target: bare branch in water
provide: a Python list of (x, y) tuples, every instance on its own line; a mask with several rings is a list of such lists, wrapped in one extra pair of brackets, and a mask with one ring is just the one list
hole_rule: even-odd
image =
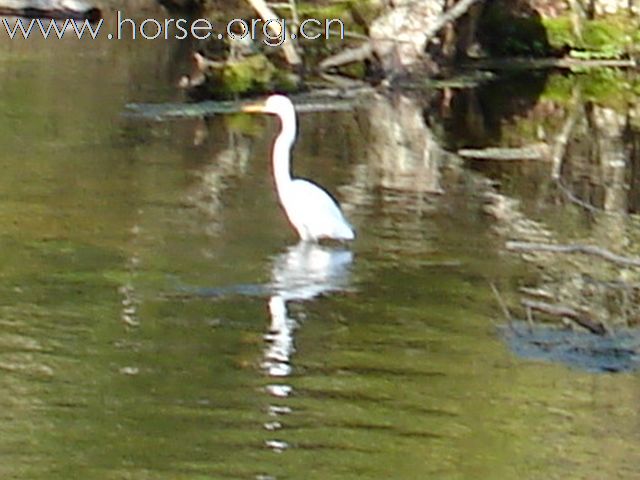
[(497, 288), (494, 283), (490, 282), (490, 286), (499, 304), (505, 316), (510, 325), (512, 322), (512, 317), (505, 302), (503, 300)]
[(569, 201), (579, 206), (590, 212), (594, 213), (596, 212), (605, 214), (609, 213), (589, 203), (582, 200), (573, 193), (570, 189), (565, 186), (558, 176), (556, 183), (560, 191), (567, 197)]
[(550, 304), (545, 302), (523, 299), (521, 301), (522, 305), (528, 309), (538, 311), (553, 316), (567, 318), (573, 321), (577, 324), (595, 334), (599, 335), (603, 335), (607, 333), (607, 330), (604, 324), (598, 321), (592, 319), (589, 313), (579, 311), (564, 305)]

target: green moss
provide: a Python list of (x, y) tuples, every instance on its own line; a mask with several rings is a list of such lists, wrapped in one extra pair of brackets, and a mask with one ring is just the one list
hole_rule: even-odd
[(543, 24), (547, 32), (547, 37), (551, 46), (558, 49), (568, 46), (574, 48), (578, 47), (580, 41), (575, 34), (572, 22), (570, 18), (565, 16), (566, 17), (548, 18), (543, 18)]
[(274, 76), (276, 71), (274, 66), (263, 55), (255, 55), (243, 59), (239, 61), (230, 61), (222, 70), (222, 77), (223, 87), (228, 91), (234, 93), (242, 93), (250, 91), (265, 89), (270, 83)]
[(542, 96), (541, 100), (547, 100), (559, 103), (564, 103), (569, 101), (573, 94), (573, 90), (575, 86), (576, 80), (573, 76), (571, 76), (556, 74), (549, 77), (546, 84), (545, 90)]
[(208, 76), (209, 89), (216, 98), (257, 93), (262, 93), (274, 91), (291, 92), (299, 88), (297, 76), (287, 70), (279, 70), (263, 55), (254, 55), (235, 61), (228, 61), (223, 67), (216, 69), (211, 69)]
[(366, 25), (370, 25), (376, 18), (382, 14), (385, 5), (381, 2), (373, 0), (355, 0), (350, 3), (349, 8), (352, 16), (356, 22), (363, 21)]
[[(640, 82), (627, 72), (615, 69), (598, 69), (582, 73), (568, 74), (554, 74), (549, 76), (543, 93), (540, 98), (540, 102), (549, 102), (559, 107), (567, 107), (575, 101), (575, 93), (580, 92), (581, 101), (615, 109), (619, 111), (625, 111), (629, 102), (636, 98), (640, 89)], [(542, 110), (516, 119), (514, 122), (505, 124), (501, 133), (501, 139), (504, 145), (518, 145), (537, 142), (540, 128), (547, 132), (558, 132), (565, 121), (565, 117), (561, 115), (547, 114)]]
[(345, 29), (351, 32), (364, 34), (366, 30), (373, 20), (381, 14), (382, 10), (379, 3), (371, 0), (340, 0), (329, 4), (320, 5), (313, 3), (306, 3), (302, 2), (298, 4), (298, 13), (301, 19), (310, 18), (316, 19), (320, 21), (327, 19), (340, 19), (345, 25)]
[(341, 1), (325, 5), (319, 5), (311, 3), (300, 3), (298, 6), (298, 12), (301, 17), (321, 19), (328, 18), (343, 18), (348, 15), (349, 15), (351, 2), (347, 1)]
[(629, 29), (631, 24), (628, 20), (624, 22), (615, 17), (608, 19), (600, 19), (587, 22), (584, 29), (583, 38), (585, 47), (589, 48), (598, 49), (609, 48), (613, 46), (622, 47), (627, 45), (631, 40)]
[(626, 17), (611, 16), (590, 20), (585, 20), (582, 25), (581, 35), (579, 38), (575, 33), (572, 21), (568, 16), (555, 18), (547, 18), (542, 21), (546, 29), (549, 42), (556, 49), (568, 47), (575, 50), (571, 55), (581, 58), (614, 58), (635, 50), (635, 44), (640, 38), (637, 32), (638, 23)]
[(345, 76), (355, 79), (364, 79), (366, 75), (366, 67), (362, 62), (358, 62), (343, 66), (340, 70), (340, 73)]
[(613, 107), (620, 107), (625, 105), (633, 94), (633, 90), (639, 86), (638, 80), (629, 77), (625, 72), (615, 69), (601, 69), (590, 72), (588, 75), (581, 75), (579, 79), (581, 83), (583, 98), (592, 102)]
[(292, 92), (297, 91), (300, 87), (300, 78), (296, 74), (292, 73), (287, 70), (282, 69), (280, 70), (276, 70), (274, 75), (272, 84), (276, 87), (276, 89), (282, 92)]

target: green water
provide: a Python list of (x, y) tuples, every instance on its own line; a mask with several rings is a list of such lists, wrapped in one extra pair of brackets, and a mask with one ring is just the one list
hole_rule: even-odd
[[(339, 197), (359, 233), (350, 255), (333, 246), (310, 253), (320, 259), (311, 281), (287, 262), (297, 240), (277, 204), (267, 159), (275, 125), (265, 119), (236, 116), (153, 124), (121, 117), (126, 102), (177, 100), (175, 47), (159, 43), (111, 44), (105, 40), (91, 44), (77, 42), (2, 44), (0, 64), (0, 168), (0, 479), (380, 479), (636, 478), (639, 462), (638, 383), (636, 374), (590, 374), (558, 364), (519, 360), (501, 340), (494, 325), (504, 320), (489, 286), (492, 281), (507, 293), (536, 272), (501, 248), (503, 242), (478, 193), (478, 169), (423, 157), (419, 165), (387, 155), (373, 140), (388, 119), (368, 112), (307, 114), (301, 120), (301, 140), (295, 150), (295, 171), (318, 180)], [(288, 297), (284, 361), (269, 374), (269, 295)], [(531, 206), (533, 194), (525, 197), (525, 208), (557, 220), (559, 213)], [(508, 170), (503, 180), (515, 192)]]

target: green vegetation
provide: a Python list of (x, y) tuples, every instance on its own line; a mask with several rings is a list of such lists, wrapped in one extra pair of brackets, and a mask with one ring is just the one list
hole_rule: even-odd
[(632, 101), (640, 92), (640, 79), (623, 70), (613, 69), (596, 69), (570, 76), (556, 75), (550, 76), (542, 96), (542, 100), (550, 100), (561, 104), (570, 102), (574, 91), (578, 87), (584, 100), (600, 105), (616, 108), (622, 107)]
[(261, 54), (255, 54), (239, 60), (227, 61), (224, 66), (209, 70), (208, 81), (209, 90), (218, 97), (223, 97), (241, 94), (247, 94), (272, 91), (294, 91), (297, 87), (297, 82), (294, 75), (285, 70), (279, 70), (271, 63), (267, 57)]
[(551, 46), (557, 49), (571, 49), (571, 55), (577, 58), (591, 59), (596, 58), (616, 58), (636, 50), (635, 42), (640, 38), (637, 32), (638, 28), (637, 22), (632, 20), (628, 17), (612, 16), (584, 21), (581, 26), (580, 36), (576, 31), (572, 20), (566, 16), (555, 18), (547, 18), (542, 20), (547, 32), (548, 40)]
[(265, 88), (269, 85), (275, 74), (275, 68), (263, 55), (255, 55), (239, 61), (229, 61), (219, 72), (222, 88), (231, 93), (239, 93), (252, 91)]
[[(262, 49), (262, 53), (257, 53), (241, 58), (232, 60), (228, 59), (223, 60), (224, 64), (217, 67), (207, 69), (207, 90), (216, 98), (275, 91), (290, 92), (299, 89), (299, 78), (286, 68), (279, 68), (273, 56), (273, 49)], [(381, 6), (372, 0), (342, 0), (334, 2), (297, 2), (297, 13), (300, 19), (313, 18), (320, 21), (334, 19), (342, 20), (346, 32), (365, 35), (369, 24), (379, 15)], [(345, 47), (345, 40), (339, 37), (339, 25), (333, 25), (328, 39), (322, 41), (299, 39), (298, 46), (303, 53), (305, 64), (314, 66), (321, 59), (336, 53)], [(343, 68), (342, 73), (352, 77), (361, 78), (365, 77), (365, 66), (361, 64), (354, 64)], [(275, 9), (276, 13), (290, 20), (292, 15), (287, 8)], [(307, 25), (307, 33), (315, 33), (311, 25)], [(215, 10), (210, 15), (214, 17), (219, 10)], [(317, 33), (325, 33), (318, 30)]]

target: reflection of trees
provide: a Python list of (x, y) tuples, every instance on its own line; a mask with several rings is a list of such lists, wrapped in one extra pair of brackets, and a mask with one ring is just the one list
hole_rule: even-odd
[(421, 104), (416, 99), (403, 95), (398, 95), (391, 99), (378, 95), (369, 104), (365, 118), (369, 120), (363, 128), (367, 137), (365, 154), (368, 167), (367, 178), (362, 179), (371, 187), (373, 184), (384, 189), (411, 192), (437, 193), (441, 191), (439, 167), (442, 163), (443, 153), (423, 119)]
[[(468, 186), (483, 203), (483, 210), (494, 219), (493, 230), (505, 247), (509, 241), (557, 244), (589, 245), (587, 249), (573, 249), (582, 253), (569, 254), (546, 251), (528, 251), (522, 256), (540, 270), (539, 282), (521, 286), (527, 308), (534, 306), (548, 314), (574, 312), (573, 319), (586, 325), (590, 321), (610, 327), (637, 322), (640, 318), (640, 282), (632, 264), (614, 264), (590, 251), (609, 251), (632, 258), (635, 233), (629, 213), (632, 209), (634, 190), (627, 187), (635, 184), (637, 143), (629, 112), (583, 103), (577, 90), (566, 107), (547, 101), (536, 104), (529, 95), (526, 101), (511, 97), (506, 108), (480, 99), (492, 97), (484, 92), (432, 96), (424, 115), (421, 101), (404, 94), (390, 98), (376, 94), (362, 111), (360, 125), (364, 145), (364, 160), (352, 168), (352, 179), (343, 196), (351, 206), (376, 204), (389, 213), (402, 212), (402, 224), (393, 216), (399, 240), (405, 242), (412, 234), (410, 217), (435, 205), (423, 195), (438, 191), (446, 198), (455, 186), (455, 179), (464, 174)], [(498, 187), (489, 177), (513, 177), (513, 162), (474, 163), (474, 172), (461, 168), (462, 160), (445, 151), (439, 142), (454, 136), (456, 145), (471, 144), (457, 134), (448, 131), (452, 118), (465, 118), (459, 113), (473, 111), (475, 131), (494, 132), (488, 144), (501, 146), (501, 139), (506, 139), (506, 147), (513, 147), (514, 137), (509, 130), (517, 127), (519, 118), (535, 123), (537, 110), (546, 118), (552, 117), (557, 129), (538, 130), (537, 143), (541, 140), (547, 144), (539, 158), (553, 161), (536, 164), (538, 183), (527, 185), (525, 190), (507, 191)], [(551, 225), (531, 214), (529, 203), (546, 209), (549, 199), (564, 207), (557, 213), (572, 222), (565, 231), (562, 223)], [(576, 213), (584, 218), (586, 230), (574, 227)], [(509, 122), (504, 122), (496, 112), (505, 111)], [(523, 203), (531, 194), (537, 197), (530, 202)], [(463, 104), (467, 100), (473, 101), (471, 106)], [(519, 117), (517, 105), (522, 107)]]
[(425, 112), (428, 124), (441, 141), (450, 149), (465, 147), (478, 147), (493, 146), (505, 141), (508, 131), (509, 123), (515, 118), (523, 116), (536, 105), (547, 81), (547, 73), (527, 72), (523, 74), (506, 76), (480, 85), (474, 88), (458, 89), (446, 88), (432, 95), (429, 105)]
[(425, 123), (420, 102), (415, 97), (399, 94), (392, 98), (381, 95), (373, 95), (359, 114), (358, 133), (362, 140), (363, 160), (352, 168), (352, 181), (344, 190), (343, 196), (348, 204), (355, 205), (371, 204), (379, 195), (383, 207), (395, 204), (402, 204), (406, 208), (420, 211), (424, 203), (424, 195), (442, 193), (441, 178), (441, 168), (448, 158)]
[[(222, 149), (214, 151), (211, 155), (211, 160), (194, 171), (195, 180), (186, 193), (186, 203), (195, 207), (206, 220), (206, 231), (212, 234), (219, 232), (221, 225), (221, 210), (223, 206), (223, 194), (228, 186), (230, 178), (245, 175), (250, 155), (250, 139), (244, 135), (228, 130), (228, 141)], [(198, 145), (205, 142), (208, 132), (208, 125), (203, 121), (198, 123), (194, 131), (194, 143)]]
[(628, 130), (628, 119), (626, 113), (619, 113), (612, 109), (589, 104), (577, 106), (581, 112), (574, 130), (572, 141), (568, 144), (562, 163), (561, 175), (564, 183), (584, 202), (607, 212), (624, 214), (627, 209), (626, 187), (627, 165), (632, 163), (626, 161), (628, 154), (625, 142), (625, 137)]
[[(588, 252), (611, 251), (623, 256), (633, 255), (634, 232), (632, 219), (629, 215), (630, 195), (627, 182), (633, 175), (633, 134), (629, 122), (629, 113), (577, 100), (569, 105), (564, 126), (559, 134), (549, 136), (550, 150), (554, 154), (548, 180), (557, 201), (564, 205), (566, 213), (578, 211), (586, 221), (586, 231), (574, 228), (555, 231), (538, 222), (522, 222), (522, 211), (514, 200), (498, 192), (491, 193), (490, 211), (496, 218), (504, 237), (527, 242), (539, 242), (542, 231), (547, 243), (558, 243), (555, 239), (565, 237), (564, 243), (580, 246), (589, 245), (578, 255), (568, 255), (532, 249), (524, 257), (541, 269), (543, 281), (534, 289), (525, 289), (528, 296), (552, 304), (567, 306), (579, 312), (584, 318), (596, 320), (610, 326), (635, 323), (640, 319), (640, 310), (636, 306), (639, 295), (637, 273), (629, 264), (620, 266), (593, 255)], [(574, 99), (580, 97), (574, 91)], [(510, 208), (499, 208), (507, 204)]]
[(394, 255), (424, 250), (430, 234), (424, 230), (424, 217), (435, 210), (434, 200), (446, 190), (443, 171), (456, 162), (456, 157), (444, 151), (426, 123), (423, 114), (424, 103), (419, 95), (397, 93), (392, 98), (377, 94), (370, 97), (365, 105), (358, 111), (356, 136), (362, 142), (358, 146), (361, 153), (356, 164), (351, 167), (351, 180), (341, 191), (345, 209), (349, 213), (353, 212), (356, 217), (361, 212), (375, 213), (378, 209), (385, 214), (378, 217), (383, 224), (373, 233), (385, 239), (379, 246)]
[[(634, 161), (630, 156), (634, 149), (628, 147), (628, 138), (633, 138), (628, 111), (620, 111), (587, 103), (577, 105), (579, 112), (565, 152), (560, 161), (558, 185), (564, 197), (588, 213), (589, 224), (588, 235), (578, 241), (606, 248), (623, 255), (630, 255), (634, 236), (629, 209), (629, 190), (627, 186), (628, 179), (632, 177)], [(581, 256), (561, 260), (559, 265), (555, 256), (552, 260), (557, 279), (546, 288), (568, 303), (584, 307), (596, 317), (609, 324), (634, 323), (640, 319), (640, 310), (633, 306), (640, 297), (637, 285), (637, 272), (632, 268), (615, 266), (589, 257)]]

